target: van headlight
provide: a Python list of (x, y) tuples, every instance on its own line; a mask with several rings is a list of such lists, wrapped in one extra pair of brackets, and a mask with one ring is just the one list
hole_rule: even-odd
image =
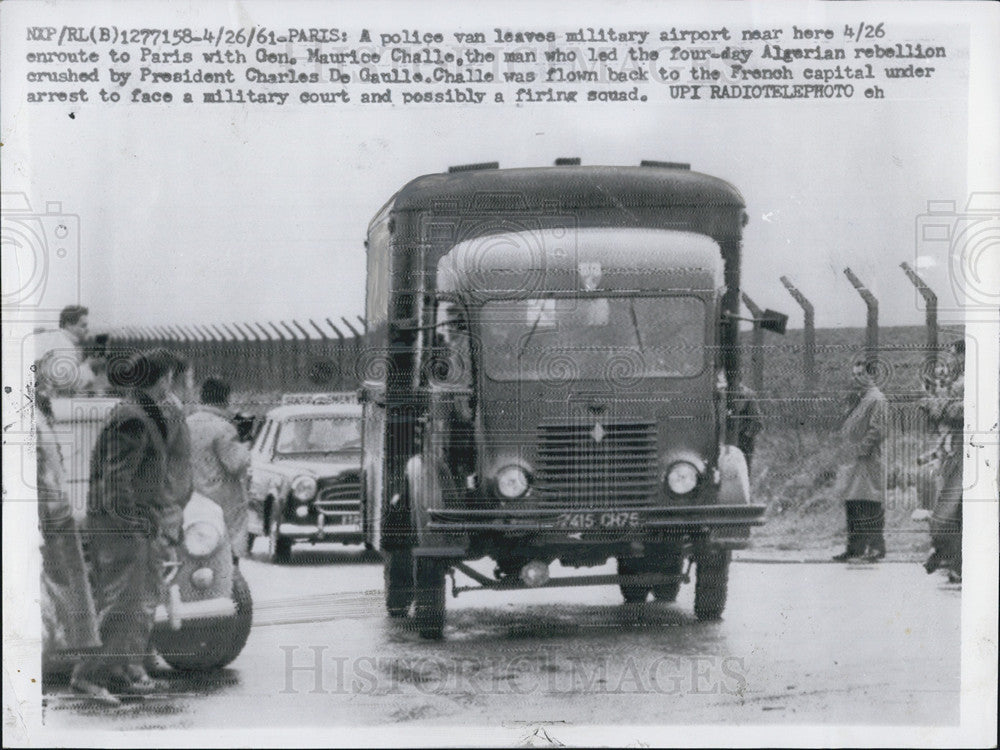
[(316, 493), (317, 487), (317, 483), (314, 477), (307, 475), (300, 475), (293, 480), (291, 484), (291, 490), (292, 494), (297, 500), (304, 501), (312, 499)]
[(213, 525), (205, 522), (195, 522), (184, 529), (184, 546), (187, 552), (193, 557), (206, 557), (212, 554), (218, 547), (222, 538), (221, 532)]
[(697, 469), (692, 463), (685, 461), (678, 461), (670, 466), (667, 473), (666, 482), (669, 489), (674, 495), (684, 495), (692, 491), (697, 485), (699, 478), (699, 474)]
[(516, 465), (510, 465), (500, 470), (497, 475), (496, 482), (498, 491), (501, 496), (508, 499), (514, 499), (519, 498), (525, 495), (529, 487), (529, 481), (528, 476), (524, 469)]

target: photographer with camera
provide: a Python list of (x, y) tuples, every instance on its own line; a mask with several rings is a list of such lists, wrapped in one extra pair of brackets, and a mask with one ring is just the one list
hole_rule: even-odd
[(231, 543), (234, 560), (246, 556), (248, 552), (248, 512), (245, 479), (250, 463), (250, 454), (247, 444), (241, 441), (233, 416), (228, 409), (230, 385), (221, 379), (208, 377), (201, 387), (201, 404), (187, 419), (191, 437), (194, 489), (214, 501), (222, 508)]

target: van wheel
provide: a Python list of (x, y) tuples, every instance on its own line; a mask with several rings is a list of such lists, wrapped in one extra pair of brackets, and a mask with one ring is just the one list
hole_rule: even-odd
[(705, 550), (696, 559), (695, 616), (700, 620), (719, 620), (726, 605), (729, 569), (731, 554), (730, 550)]
[(678, 596), (681, 584), (680, 575), (682, 574), (684, 558), (680, 550), (669, 550), (663, 559), (659, 571), (666, 575), (679, 576), (676, 580), (670, 583), (653, 587), (653, 595), (657, 601), (668, 602), (674, 602)]
[[(646, 558), (617, 558), (617, 565), (618, 575), (635, 575), (649, 572)], [(621, 584), (620, 588), (624, 601), (631, 604), (645, 602), (651, 589), (647, 586), (640, 586)]]
[(429, 558), (417, 558), (415, 566), (415, 618), (419, 634), (422, 638), (430, 640), (440, 640), (443, 636), (446, 605), (446, 574), (449, 567), (445, 561)]
[(399, 618), (407, 615), (414, 598), (414, 576), (413, 559), (409, 549), (387, 552), (384, 559), (384, 594), (386, 608), (390, 617)]

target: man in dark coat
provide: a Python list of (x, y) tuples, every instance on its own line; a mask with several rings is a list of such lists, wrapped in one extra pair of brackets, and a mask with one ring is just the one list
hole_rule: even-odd
[[(171, 559), (172, 548), (180, 544), (182, 536), (183, 512), (193, 493), (193, 476), (190, 432), (186, 423), (185, 402), (190, 399), (191, 375), (189, 362), (183, 357), (166, 349), (172, 375), (172, 387), (158, 404), (166, 421), (167, 429), (166, 443), (167, 459), (164, 477), (164, 501), (163, 510), (158, 522), (159, 533), (156, 538), (156, 552), (161, 563)], [(150, 642), (142, 665), (147, 672), (157, 673), (169, 670), (168, 666)], [(159, 590), (150, 592), (152, 598), (147, 606), (154, 610), (167, 594), (161, 585)]]
[(876, 372), (874, 362), (854, 364), (852, 373), (857, 387), (858, 400), (841, 429), (841, 434), (848, 457), (848, 463), (838, 485), (841, 497), (845, 499), (848, 537), (846, 550), (833, 558), (837, 561), (846, 561), (853, 557), (863, 557), (871, 562), (885, 557), (884, 520), (885, 469), (883, 462), (882, 443), (885, 437), (888, 413), (887, 401), (872, 379)]
[(732, 400), (732, 407), (728, 414), (727, 434), (730, 442), (734, 442), (746, 458), (747, 468), (749, 473), (756, 437), (763, 428), (762, 414), (754, 391), (740, 382), (735, 391)]
[(88, 501), (87, 532), (102, 648), (85, 661), (79, 677), (117, 692), (148, 693), (160, 687), (144, 670), (142, 663), (151, 634), (161, 575), (157, 539), (168, 502), (165, 492), (168, 424), (159, 405), (172, 385), (172, 360), (166, 350), (152, 350), (135, 355), (120, 378), (133, 392), (110, 412), (92, 454)]

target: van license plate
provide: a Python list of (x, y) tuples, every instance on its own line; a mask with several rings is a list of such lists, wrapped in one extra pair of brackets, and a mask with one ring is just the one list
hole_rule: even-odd
[(361, 513), (350, 513), (348, 514), (325, 515), (325, 520), (327, 526), (356, 526), (360, 527), (361, 523)]
[(555, 526), (560, 529), (581, 530), (595, 529), (636, 528), (641, 526), (640, 514), (634, 511), (630, 512), (622, 511), (609, 511), (605, 512), (565, 513), (558, 515)]

